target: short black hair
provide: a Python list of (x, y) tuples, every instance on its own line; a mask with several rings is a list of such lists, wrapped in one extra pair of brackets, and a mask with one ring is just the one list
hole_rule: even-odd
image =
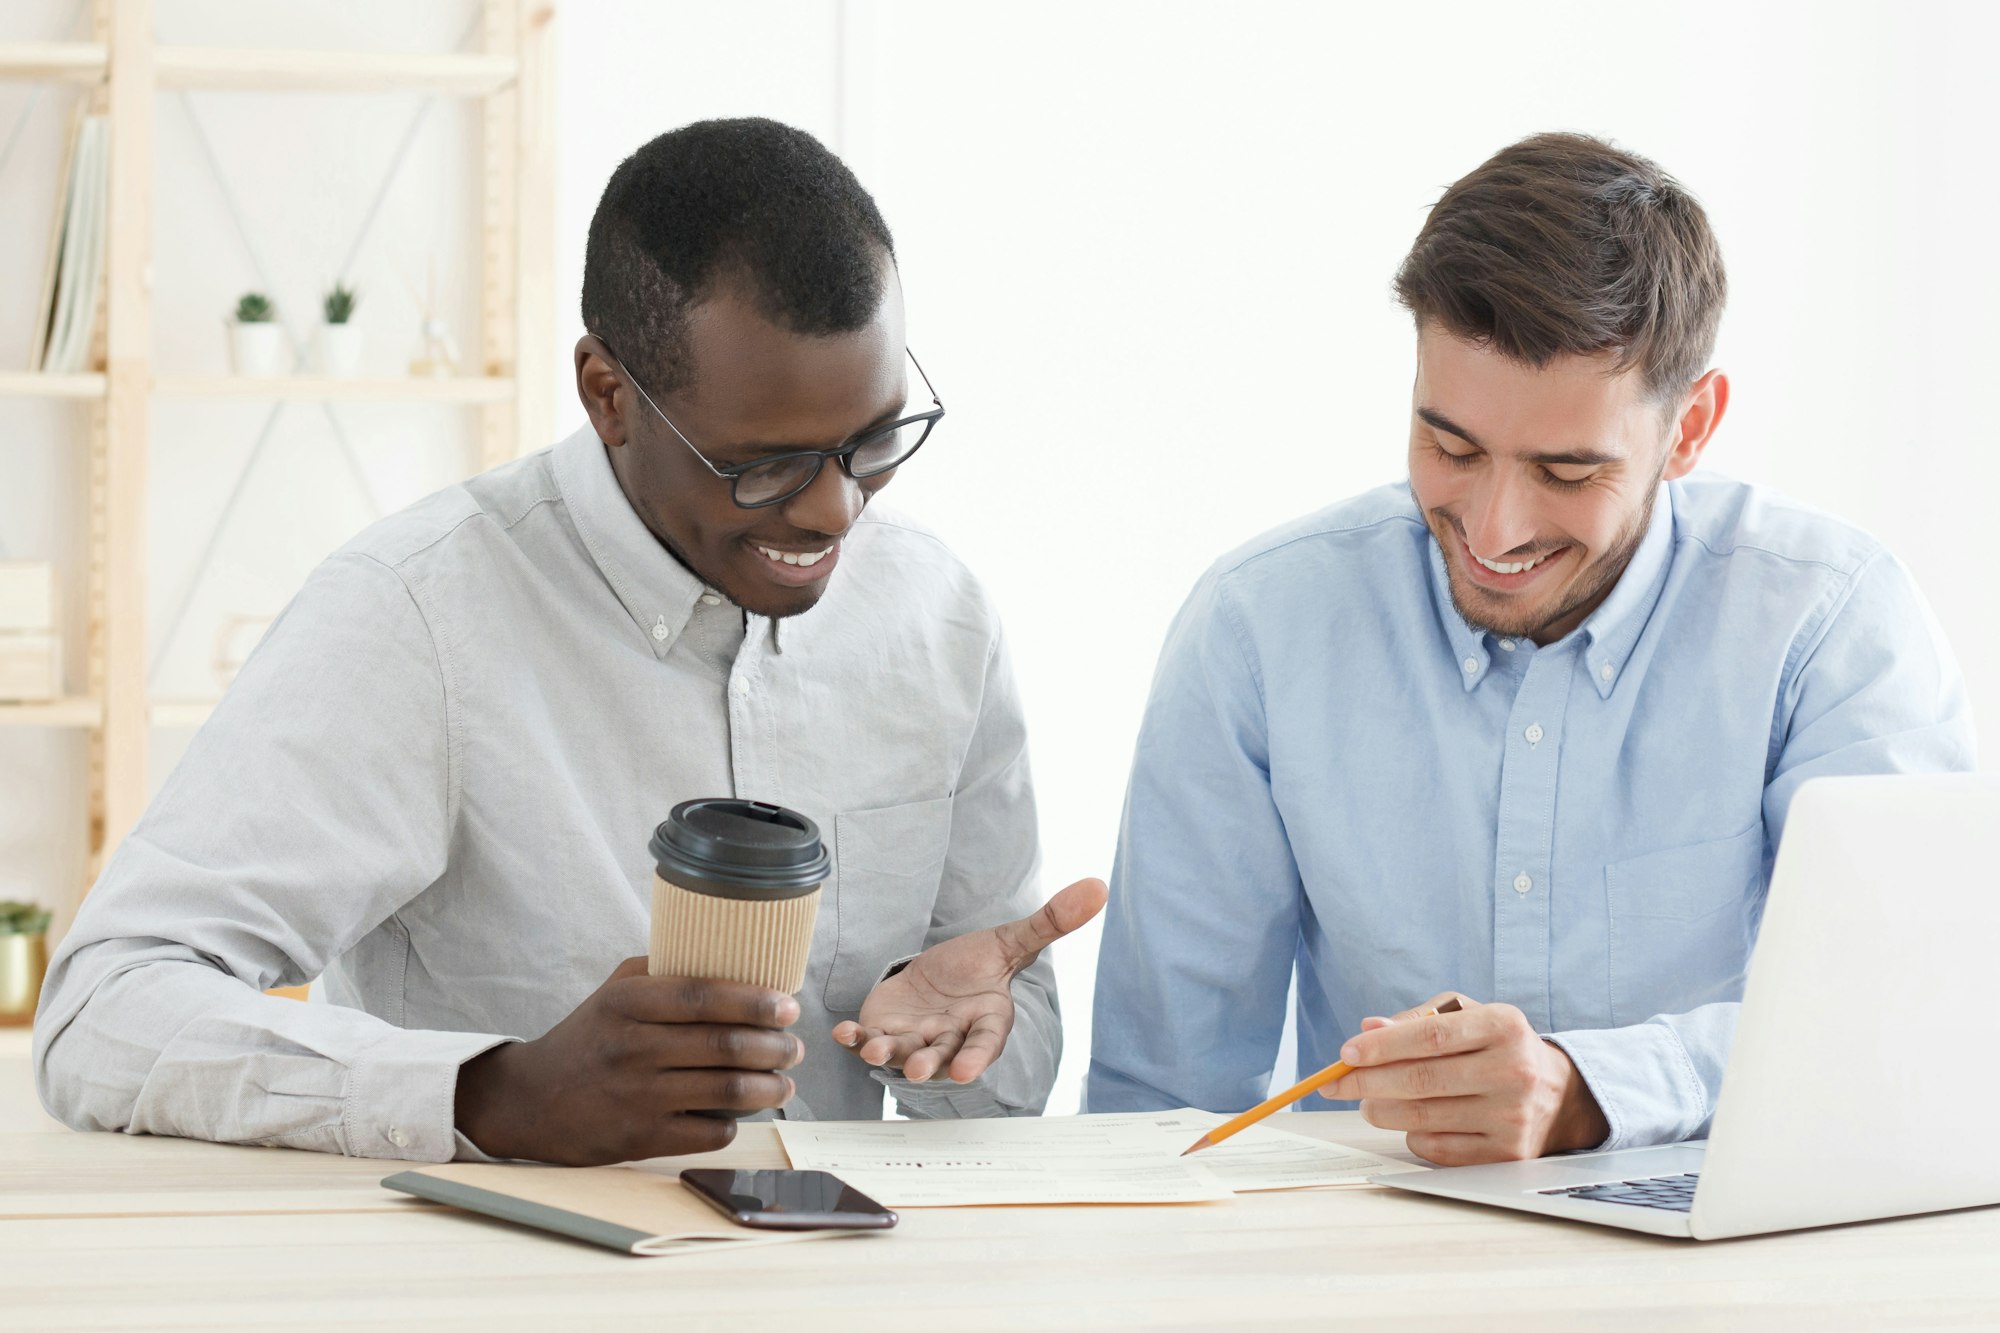
[(738, 283), (765, 317), (797, 333), (847, 333), (867, 326), (879, 308), (887, 281), (883, 261), (895, 253), (889, 230), (874, 201), (846, 165), (809, 133), (761, 117), (697, 121), (654, 138), (622, 163), (609, 180), (589, 228), (581, 302), (582, 321), (656, 394), (686, 389), (691, 381), (686, 342), (689, 310), (712, 296), (722, 281)]

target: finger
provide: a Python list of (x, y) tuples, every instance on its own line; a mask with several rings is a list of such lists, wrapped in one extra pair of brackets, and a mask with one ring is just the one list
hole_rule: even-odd
[(1496, 1023), (1483, 1007), (1461, 1011), (1409, 1017), (1367, 1030), (1347, 1040), (1341, 1048), (1340, 1059), (1357, 1069), (1396, 1061), (1426, 1059), (1478, 1049), (1489, 1043)]
[(1435, 1133), (1422, 1132), (1406, 1134), (1406, 1145), (1410, 1152), (1440, 1166), (1469, 1165), (1504, 1160), (1493, 1141), (1484, 1135), (1475, 1133)]
[(835, 1042), (841, 1046), (850, 1048), (858, 1045), (863, 1038), (863, 1030), (860, 1024), (850, 1019), (835, 1025), (831, 1034)]
[[(1475, 1002), (1455, 991), (1446, 991), (1438, 994), (1412, 1008), (1400, 1012), (1386, 1022), (1398, 1022), (1413, 1018), (1427, 1011), (1441, 1010), (1446, 1004), (1456, 1001), (1458, 1009), (1474, 1007)], [(1364, 1020), (1364, 1031), (1368, 1022), (1377, 1020)]]
[(950, 1067), (949, 1074), (954, 1082), (968, 1083), (979, 1077), (1004, 1051), (1012, 1020), (998, 1014), (985, 1014), (976, 1019), (968, 1031), (962, 1048)]
[(1493, 1088), (1497, 1069), (1484, 1050), (1472, 1053), (1402, 1061), (1357, 1069), (1322, 1089), (1334, 1100), (1365, 1100), (1373, 1098), (1394, 1098), (1407, 1100), (1487, 1094)]
[(1017, 970), (1030, 964), (1043, 948), (1095, 918), (1108, 901), (1108, 888), (1101, 879), (1085, 878), (1065, 887), (1033, 914), (996, 928), (1004, 952)]
[(615, 1011), (636, 1021), (650, 1023), (717, 1023), (782, 1028), (797, 1020), (800, 1011), (796, 998), (774, 990), (735, 982), (699, 978), (638, 976), (613, 979), (603, 990), (607, 1001)]
[(1391, 1099), (1363, 1099), (1359, 1108), (1364, 1120), (1378, 1128), (1408, 1132), (1439, 1133), (1479, 1133), (1489, 1127), (1493, 1112), (1490, 1100), (1479, 1095), (1415, 1100)]
[(964, 1039), (962, 1034), (954, 1029), (937, 1035), (928, 1045), (917, 1051), (902, 1062), (903, 1076), (907, 1079), (918, 1082), (925, 1081), (947, 1064), (959, 1049)]
[(871, 1030), (871, 1034), (857, 1052), (864, 1062), (878, 1067), (886, 1065), (902, 1066), (907, 1059), (928, 1044), (933, 1034), (917, 1031), (890, 1033)]
[(772, 1071), (792, 1068), (804, 1059), (804, 1042), (788, 1032), (770, 1028), (715, 1024), (644, 1024), (629, 1030), (633, 1057), (647, 1061), (653, 1069), (709, 1068)]
[(710, 1110), (756, 1111), (778, 1107), (790, 1099), (796, 1089), (792, 1080), (783, 1074), (745, 1071), (682, 1069), (661, 1076), (660, 1105), (675, 1111)]
[(629, 977), (647, 975), (649, 968), (649, 960), (647, 956), (642, 955), (623, 960), (607, 980), (615, 981)]

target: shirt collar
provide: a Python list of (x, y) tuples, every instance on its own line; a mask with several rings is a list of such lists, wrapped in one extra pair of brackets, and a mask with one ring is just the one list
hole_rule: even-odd
[[(1670, 485), (1662, 484), (1656, 491), (1646, 533), (1612, 591), (1576, 631), (1584, 646), (1588, 673), (1601, 698), (1610, 696), (1664, 586), (1672, 544), (1673, 517)], [(1432, 595), (1464, 689), (1473, 690), (1491, 673), (1490, 636), (1470, 626), (1459, 613), (1450, 596), (1449, 577), (1441, 547), (1432, 533), (1428, 542)]]
[(553, 447), (553, 468), (568, 511), (589, 554), (657, 657), (664, 657), (684, 629), (702, 595), (710, 590), (666, 549), (631, 506), (611, 466), (606, 447), (588, 425)]
[(1656, 490), (1646, 533), (1612, 591), (1579, 628), (1588, 645), (1584, 653), (1590, 676), (1601, 697), (1610, 696), (1657, 603), (1667, 577), (1673, 545), (1674, 516), (1671, 484), (1663, 483)]

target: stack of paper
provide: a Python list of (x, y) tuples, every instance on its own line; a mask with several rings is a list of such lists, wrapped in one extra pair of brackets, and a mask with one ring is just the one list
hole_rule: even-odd
[(776, 1129), (794, 1168), (829, 1170), (888, 1207), (1096, 1203), (1179, 1203), (1226, 1199), (1240, 1192), (1365, 1184), (1369, 1175), (1425, 1168), (1258, 1124), (1191, 1158), (1179, 1154), (1226, 1117), (1199, 1110), (1155, 1113), (975, 1120), (850, 1122), (777, 1121)]

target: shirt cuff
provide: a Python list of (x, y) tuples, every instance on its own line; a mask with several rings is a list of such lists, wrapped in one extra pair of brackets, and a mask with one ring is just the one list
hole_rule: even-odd
[(1610, 1135), (1597, 1149), (1610, 1150), (1677, 1142), (1697, 1136), (1712, 1114), (1708, 1093), (1677, 1033), (1666, 1024), (1648, 1023), (1624, 1028), (1573, 1031), (1545, 1036), (1571, 1059), (1606, 1119)]
[(402, 1029), (371, 1046), (349, 1067), (341, 1113), (343, 1151), (351, 1156), (439, 1163), (455, 1160), (462, 1137), (456, 1133), (454, 1108), (457, 1074), (464, 1063), (484, 1051), (517, 1039), (506, 1036)]
[(943, 1075), (923, 1082), (911, 1081), (892, 1069), (870, 1069), (870, 1077), (889, 1090), (899, 1110), (909, 1118), (926, 1120), (996, 1118), (1016, 1114), (997, 1099), (985, 1085), (986, 1075), (962, 1085)]

